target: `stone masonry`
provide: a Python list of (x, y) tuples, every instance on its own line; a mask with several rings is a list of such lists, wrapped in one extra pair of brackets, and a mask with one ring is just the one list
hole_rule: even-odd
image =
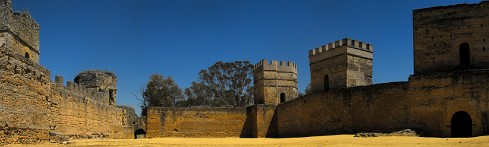
[(309, 51), (312, 93), (298, 98), (297, 85), (297, 67), (294, 63), (263, 60), (256, 64), (254, 70), (255, 105), (244, 108), (211, 108), (205, 107), (175, 108), (153, 107), (148, 108), (147, 117), (137, 118), (133, 108), (125, 106), (116, 106), (116, 75), (110, 72), (93, 70), (82, 72), (71, 81), (65, 82), (63, 77), (57, 75), (54, 82), (50, 80), (51, 72), (39, 64), (39, 25), (26, 12), (13, 12), (11, 8), (11, 0), (0, 0), (0, 145), (12, 143), (32, 143), (44, 141), (64, 141), (71, 138), (107, 138), (164, 137), (294, 137), (364, 132), (391, 132), (407, 129), (415, 130), (422, 136), (451, 137), (469, 137), (489, 134), (488, 122), (489, 104), (489, 61), (486, 49), (489, 45), (489, 1), (483, 1), (478, 4), (464, 4), (413, 10), (414, 50), (414, 74), (410, 76), (408, 81), (377, 84), (372, 84), (373, 45), (347, 38)]
[(462, 4), (451, 6), (445, 6), (414, 10), (413, 13), (414, 54), (415, 74), (419, 74), (440, 71), (452, 71), (460, 69), (485, 69), (489, 68), (489, 9), (488, 2), (486, 1), (479, 4)]
[(83, 72), (75, 79), (77, 83), (68, 81), (65, 86), (63, 77), (57, 75), (54, 82), (50, 81), (51, 72), (39, 64), (40, 51), (39, 44), (39, 26), (27, 12), (12, 12), (11, 0), (0, 0), (0, 118), (0, 145), (14, 143), (32, 143), (46, 141), (60, 142), (72, 138), (134, 138), (134, 128), (132, 123), (124, 123), (135, 117), (134, 110), (121, 108), (115, 106), (116, 79), (114, 74), (103, 72), (95, 72), (91, 71)]
[[(200, 110), (204, 114), (218, 113), (222, 115), (231, 114), (239, 119), (233, 119), (232, 123), (224, 118), (220, 132), (231, 132), (241, 127), (243, 130), (240, 136), (235, 133), (234, 137), (296, 137), (366, 132), (393, 132), (405, 129), (412, 129), (422, 136), (449, 137), (469, 137), (489, 134), (488, 122), (489, 104), (489, 52), (485, 52), (489, 44), (489, 1), (483, 1), (478, 4), (464, 4), (413, 10), (414, 50), (414, 74), (410, 76), (408, 81), (377, 84), (372, 84), (372, 76), (373, 45), (346, 38), (309, 51), (312, 93), (301, 97), (289, 97), (289, 92), (294, 94), (294, 81), (297, 74), (290, 66), (281, 69), (285, 63), (262, 61), (255, 66), (255, 105), (247, 107), (246, 113), (224, 112), (210, 108)], [(208, 118), (208, 115), (160, 115), (163, 110), (168, 111), (168, 108), (151, 108), (148, 114), (147, 129), (158, 132), (155, 128), (165, 128), (167, 122), (191, 118), (200, 119)], [(193, 121), (192, 125), (207, 127), (206, 123)], [(203, 134), (210, 130), (194, 129), (195, 133)], [(285, 93), (285, 99), (280, 101), (281, 93)], [(187, 110), (180, 109), (174, 114)]]
[(295, 63), (282, 61), (279, 62), (275, 60), (270, 61), (266, 60), (262, 60), (254, 66), (254, 85), (255, 91), (254, 96), (255, 100), (255, 104), (271, 104), (276, 105), (280, 103), (283, 103), (294, 98), (298, 97), (297, 78), (297, 67)]
[(314, 49), (309, 52), (309, 56), (311, 79), (311, 89), (313, 92), (326, 91), (332, 88), (349, 87), (371, 85), (372, 83), (372, 71), (373, 49), (373, 45), (348, 38), (345, 38)]

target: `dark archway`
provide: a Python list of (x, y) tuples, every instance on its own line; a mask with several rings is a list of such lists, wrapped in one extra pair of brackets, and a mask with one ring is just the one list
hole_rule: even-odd
[(459, 55), (460, 65), (469, 65), (470, 63), (470, 49), (469, 44), (466, 43), (462, 43), (459, 47)]
[(472, 121), (470, 115), (466, 112), (462, 111), (458, 111), (452, 116), (451, 123), (451, 137), (472, 137)]
[(134, 133), (135, 137), (134, 135), (135, 139), (139, 139), (147, 137), (146, 136), (146, 132), (142, 129), (137, 129)]
[(27, 51), (24, 55), (25, 58), (28, 59), (30, 58), (29, 52), (28, 54)]
[(280, 103), (284, 103), (286, 101), (286, 97), (285, 93), (281, 93), (280, 96)]
[(323, 85), (324, 83), (324, 91), (328, 91), (330, 87), (329, 80), (329, 75), (325, 74), (327, 75), (325, 75), (323, 81), (324, 79), (323, 83), (324, 81)]

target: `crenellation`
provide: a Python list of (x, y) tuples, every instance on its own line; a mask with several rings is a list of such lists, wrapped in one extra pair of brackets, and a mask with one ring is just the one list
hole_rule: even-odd
[(291, 62), (284, 61), (270, 60), (262, 60), (255, 64), (254, 69), (255, 71), (259, 71), (263, 70), (268, 71), (279, 71), (286, 72), (284, 71), (290, 72), (297, 73), (297, 67), (295, 63)]
[(309, 51), (309, 56), (321, 55), (323, 53), (332, 52), (334, 49), (339, 48), (345, 46), (351, 47), (352, 48), (361, 50), (369, 52), (373, 52), (373, 48), (375, 48), (371, 44), (355, 40), (353, 40), (350, 38), (346, 38), (344, 39), (335, 41), (326, 45), (322, 45), (322, 46), (316, 48)]
[(331, 88), (336, 88), (368, 85), (372, 84), (372, 72), (373, 46), (370, 44), (348, 38), (339, 40), (329, 44), (328, 46), (333, 47), (326, 50), (321, 47), (309, 52), (309, 58), (311, 77), (311, 87), (313, 92), (326, 91)]
[(55, 83), (59, 85), (60, 86), (64, 86), (63, 82), (64, 84), (64, 78), (61, 76), (57, 75), (56, 77), (55, 75)]
[(297, 97), (297, 66), (294, 62), (271, 60), (262, 60), (255, 65), (254, 75), (255, 101), (256, 104), (267, 104), (276, 105), (292, 99)]
[(74, 89), (74, 83), (71, 81), (66, 81), (66, 86), (68, 91), (69, 90), (73, 91)]

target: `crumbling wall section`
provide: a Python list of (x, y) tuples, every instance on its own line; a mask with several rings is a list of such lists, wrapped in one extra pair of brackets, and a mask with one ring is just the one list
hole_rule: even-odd
[(56, 76), (56, 83), (51, 87), (53, 91), (56, 91), (55, 96), (60, 98), (60, 105), (59, 122), (57, 132), (63, 135), (67, 135), (73, 138), (132, 138), (131, 135), (124, 134), (124, 132), (131, 132), (133, 128), (124, 126), (123, 122), (127, 120), (127, 114), (128, 112), (121, 108), (112, 105), (104, 104), (98, 100), (105, 98), (105, 92), (101, 92), (91, 88), (87, 88), (82, 85), (69, 81), (65, 82), (68, 84), (63, 85), (62, 77)]
[(48, 132), (56, 127), (58, 120), (57, 113), (59, 113), (59, 99), (51, 96), (50, 81), (50, 72), (40, 65), (13, 52), (12, 50), (3, 45), (0, 48), (0, 134), (0, 144), (11, 143), (29, 143), (49, 140)]

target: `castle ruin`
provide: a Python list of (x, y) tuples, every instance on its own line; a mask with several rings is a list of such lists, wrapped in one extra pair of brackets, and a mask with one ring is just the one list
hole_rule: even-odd
[(133, 109), (115, 106), (115, 88), (116, 84), (115, 75), (109, 72), (93, 71), (81, 72), (74, 81), (67, 81), (65, 86), (63, 77), (57, 75), (54, 82), (50, 80), (51, 72), (39, 64), (40, 55), (39, 38), (39, 26), (27, 12), (13, 12), (11, 0), (0, 0), (0, 127), (0, 145), (14, 143), (30, 143), (42, 141), (64, 141), (70, 138), (133, 138), (135, 127), (129, 118), (133, 117)]
[[(410, 76), (408, 81), (377, 84), (372, 84), (373, 45), (368, 43), (346, 38), (309, 50), (309, 58), (312, 94), (296, 98), (297, 67), (294, 63), (263, 60), (256, 64), (254, 73), (255, 105), (245, 108), (231, 108), (227, 110), (208, 108), (182, 108), (176, 109), (151, 107), (148, 111), (147, 128), (149, 137), (179, 136), (194, 137), (214, 137), (205, 132), (219, 133), (218, 136), (261, 137), (296, 137), (366, 132), (392, 132), (405, 129), (413, 129), (423, 136), (450, 137), (468, 137), (488, 134), (487, 114), (489, 110), (489, 65), (486, 50), (489, 45), (489, 2), (483, 1), (478, 4), (463, 4), (413, 10), (414, 30), (414, 74)], [(221, 120), (220, 126), (207, 125), (206, 120)]]
[[(51, 73), (40, 64), (39, 26), (27, 12), (12, 12), (11, 0), (0, 0), (0, 144), (13, 143), (27, 143), (68, 138), (90, 138), (97, 137), (120, 138), (133, 138), (137, 135), (134, 131), (147, 133), (143, 137), (296, 137), (365, 132), (390, 132), (406, 129), (412, 129), (424, 136), (449, 137), (469, 137), (489, 134), (487, 116), (489, 109), (489, 51), (485, 52), (489, 44), (489, 2), (483, 1), (478, 4), (462, 4), (413, 10), (414, 58), (414, 74), (410, 76), (408, 81), (377, 84), (372, 84), (373, 48), (371, 44), (347, 38), (318, 47), (309, 51), (309, 56), (312, 93), (298, 98), (297, 81), (297, 65), (292, 62), (263, 60), (255, 65), (254, 72), (255, 104), (244, 108), (217, 108), (195, 107), (188, 108), (148, 107), (147, 116), (144, 120), (136, 118), (133, 107), (116, 106), (116, 78), (113, 73), (104, 71), (82, 71), (73, 81), (68, 81), (64, 85), (64, 77), (56, 76), (54, 82), (50, 81)], [(139, 127), (134, 125), (139, 123), (144, 124)]]

